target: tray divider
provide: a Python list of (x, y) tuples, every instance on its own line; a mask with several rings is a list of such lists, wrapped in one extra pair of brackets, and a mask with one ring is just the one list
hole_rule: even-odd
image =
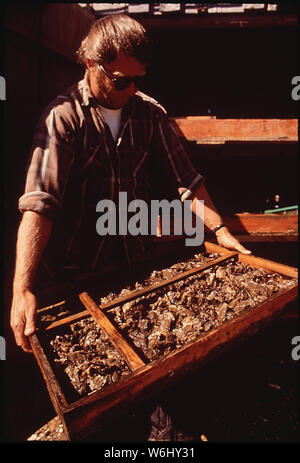
[(298, 278), (298, 269), (279, 263), (265, 259), (264, 259), (250, 255), (239, 254), (239, 261), (250, 266), (258, 268), (258, 267), (263, 269), (266, 271), (274, 272), (292, 278)]
[(46, 307), (39, 308), (38, 311), (40, 313), (50, 310), (57, 307), (62, 306), (66, 304), (66, 300), (63, 300), (57, 303), (53, 304), (52, 304)]
[(238, 259), (238, 252), (230, 252), (230, 253), (215, 259), (202, 266), (185, 271), (179, 273), (173, 277), (154, 284), (148, 287), (139, 290), (135, 290), (128, 294), (124, 296), (114, 299), (110, 302), (97, 306), (103, 311), (108, 310), (143, 296), (152, 292), (158, 289), (161, 289), (186, 278), (188, 278), (198, 273), (204, 272), (206, 270), (219, 264), (227, 261), (233, 258)]
[(75, 314), (70, 315), (66, 317), (55, 321), (49, 324), (44, 330), (47, 331), (51, 330), (60, 326), (61, 326), (78, 321), (79, 320), (90, 315), (90, 313), (88, 310), (84, 310)]
[[(127, 295), (114, 299), (110, 302), (101, 305), (99, 304), (97, 305), (98, 309), (103, 311), (108, 310), (123, 304), (131, 301), (156, 290), (165, 287), (183, 279), (206, 270), (214, 266), (224, 262), (232, 258), (238, 259), (238, 253), (231, 251), (227, 251), (227, 253), (220, 257), (213, 260), (202, 266), (197, 267), (184, 272), (179, 273), (170, 279), (161, 281), (141, 290), (135, 290), (131, 292)], [(71, 315), (60, 320), (55, 321), (48, 325), (44, 330), (47, 331), (55, 328), (78, 320), (85, 317), (90, 313), (89, 310), (84, 310), (84, 311)]]
[(119, 353), (126, 361), (131, 370), (134, 371), (141, 367), (145, 365), (145, 364), (132, 347), (126, 341), (104, 313), (99, 309), (99, 305), (95, 302), (87, 292), (83, 292), (79, 294), (79, 298), (88, 311), (92, 316), (95, 321), (106, 334), (111, 342)]

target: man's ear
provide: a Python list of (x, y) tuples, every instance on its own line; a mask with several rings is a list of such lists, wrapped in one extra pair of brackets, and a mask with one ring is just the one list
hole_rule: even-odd
[(93, 60), (87, 59), (86, 58), (85, 65), (86, 63), (86, 67), (88, 70), (92, 70), (96, 67), (96, 63)]

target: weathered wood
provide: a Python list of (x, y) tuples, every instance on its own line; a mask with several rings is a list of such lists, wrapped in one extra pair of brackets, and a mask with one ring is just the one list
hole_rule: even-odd
[(280, 234), (271, 234), (264, 233), (260, 234), (246, 234), (242, 235), (236, 234), (234, 235), (238, 241), (242, 243), (261, 242), (267, 243), (268, 242), (278, 242), (282, 243), (291, 242), (297, 242), (298, 240), (298, 235)]
[(90, 316), (90, 312), (88, 310), (84, 310), (84, 311), (79, 312), (55, 321), (49, 324), (45, 329), (45, 331), (52, 330), (60, 326), (76, 322), (77, 321), (88, 316)]
[(203, 244), (203, 248), (204, 248), (206, 252), (219, 254), (228, 256), (229, 255), (233, 252), (226, 248), (224, 248), (222, 247), (217, 244), (211, 242), (205, 241)]
[(44, 379), (46, 383), (47, 388), (55, 410), (60, 417), (63, 423), (64, 428), (67, 438), (69, 438), (69, 433), (65, 423), (63, 414), (68, 405), (68, 403), (62, 391), (60, 386), (50, 365), (46, 355), (40, 343), (36, 334), (32, 334), (34, 335), (29, 336), (30, 345), (41, 370)]
[(242, 213), (224, 217), (224, 221), (231, 232), (231, 233), (235, 233), (264, 234), (262, 233), (271, 234), (278, 234), (289, 235), (298, 234), (298, 215), (280, 214), (255, 214)]
[(260, 268), (265, 270), (282, 274), (292, 278), (298, 278), (298, 270), (292, 267), (279, 263), (249, 255), (239, 254), (239, 261), (249, 265), (256, 268)]
[(39, 309), (38, 310), (39, 313), (45, 312), (51, 310), (51, 309), (56, 308), (62, 306), (66, 304), (66, 300), (64, 300), (57, 303), (53, 304), (52, 304), (46, 307), (43, 307)]
[(298, 140), (298, 119), (219, 119), (215, 117), (201, 116), (186, 116), (188, 117), (174, 118), (170, 119), (172, 125), (177, 134), (189, 141), (194, 141), (200, 144), (204, 144), (234, 142), (291, 142), (296, 143)]
[[(291, 278), (298, 278), (298, 271), (296, 268), (262, 258), (256, 257), (252, 255), (243, 254), (239, 253), (238, 256), (239, 261), (249, 265), (255, 268), (258, 268), (273, 272), (276, 272)], [(219, 246), (219, 245), (208, 242), (205, 242), (204, 245), (205, 249), (209, 252), (213, 252), (221, 254), (225, 252), (226, 253), (230, 251)]]
[(228, 251), (228, 254), (225, 255), (212, 260), (211, 261), (196, 268), (181, 272), (174, 276), (166, 280), (164, 280), (139, 290), (132, 291), (131, 293), (121, 297), (115, 299), (107, 303), (100, 306), (101, 310), (106, 310), (111, 309), (120, 305), (131, 301), (139, 297), (141, 297), (152, 292), (163, 288), (194, 275), (202, 272), (214, 266), (227, 261), (229, 259), (238, 257), (238, 252)]
[[(232, 234), (236, 236), (238, 240), (247, 241), (296, 241), (298, 238), (298, 214), (264, 214), (238, 213), (230, 216), (224, 216), (223, 221), (226, 225)], [(171, 216), (170, 221), (170, 235), (163, 235), (159, 233), (152, 239), (156, 242), (164, 242), (175, 241), (183, 238), (185, 235), (174, 235), (174, 220)], [(194, 215), (192, 221), (192, 226), (196, 227), (196, 220)], [(211, 234), (207, 229), (206, 233)]]
[(96, 322), (107, 335), (109, 339), (114, 346), (118, 351), (122, 357), (124, 357), (132, 371), (134, 371), (141, 367), (145, 364), (141, 358), (137, 354), (134, 350), (127, 342), (122, 336), (120, 332), (114, 326), (92, 298), (90, 296), (87, 292), (84, 292), (79, 295), (81, 301), (92, 316)]

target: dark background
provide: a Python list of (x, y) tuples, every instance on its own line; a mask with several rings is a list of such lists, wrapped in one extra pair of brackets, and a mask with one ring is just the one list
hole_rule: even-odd
[[(4, 71), (7, 87), (7, 96), (4, 112), (4, 289), (5, 337), (7, 345), (7, 359), (5, 363), (5, 440), (10, 441), (23, 441), (55, 414), (39, 370), (33, 357), (22, 352), (15, 346), (9, 323), (9, 317), (16, 234), (20, 218), (17, 208), (18, 199), (24, 189), (25, 173), (33, 132), (42, 108), (68, 86), (82, 78), (83, 70), (74, 60), (74, 54), (93, 19), (85, 14), (80, 20), (75, 5), (43, 5), (5, 7)], [(298, 59), (298, 27), (288, 22), (284, 25), (271, 27), (216, 27), (212, 28), (152, 27), (151, 32), (154, 46), (153, 61), (144, 90), (166, 107), (170, 116), (207, 115), (209, 109), (214, 116), (229, 118), (298, 118), (298, 104), (291, 99), (292, 77), (299, 74)], [(221, 214), (247, 211), (256, 212), (261, 210), (266, 197), (279, 192), (283, 205), (293, 205), (298, 203), (298, 165), (296, 144), (239, 144), (224, 146), (202, 146), (187, 142), (187, 148), (195, 165), (207, 179), (207, 186)], [(205, 389), (225, 380), (223, 393), (228, 395), (228, 404), (233, 403), (239, 393), (238, 409), (255, 410), (253, 401), (260, 402), (255, 397), (263, 396), (272, 402), (267, 407), (283, 409), (276, 416), (278, 431), (270, 431), (268, 440), (295, 440), (298, 423), (295, 413), (296, 403), (295, 362), (290, 359), (290, 338), (298, 333), (295, 319), (286, 319), (279, 343), (280, 327), (267, 331), (258, 344), (246, 341), (243, 348), (244, 356), (237, 359), (235, 351), (223, 360), (222, 380), (213, 372), (208, 374)], [(225, 407), (221, 425), (215, 421), (211, 433), (212, 440), (243, 440), (250, 422), (249, 411), (244, 416), (237, 411), (231, 417), (230, 408)], [(253, 254), (297, 266), (297, 243), (251, 244)], [(281, 395), (267, 385), (268, 378), (275, 371), (285, 381), (281, 389)], [(261, 432), (254, 435), (253, 440), (263, 441), (267, 425), (260, 421)], [(239, 383), (243, 377), (251, 377), (254, 384)], [(213, 397), (206, 391), (207, 402), (213, 404)], [(237, 379), (233, 371), (240, 368)], [(259, 356), (258, 368), (253, 363)], [(245, 394), (240, 395), (241, 388), (245, 388)], [(282, 407), (282, 400), (289, 404)]]

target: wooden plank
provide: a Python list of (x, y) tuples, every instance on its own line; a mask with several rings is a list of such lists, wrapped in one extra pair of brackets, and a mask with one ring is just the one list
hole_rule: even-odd
[(250, 255), (239, 254), (239, 261), (249, 265), (256, 268), (260, 268), (269, 271), (279, 273), (286, 276), (293, 278), (298, 278), (298, 270), (295, 268), (279, 263), (265, 259), (264, 259)]
[(169, 383), (179, 376), (185, 374), (190, 368), (198, 366), (203, 362), (212, 359), (230, 346), (230, 342), (248, 334), (252, 334), (260, 328), (262, 323), (272, 319), (287, 303), (296, 298), (297, 294), (297, 283), (294, 286), (269, 299), (269, 300), (253, 309), (246, 310), (240, 315), (207, 333), (192, 342), (156, 361), (146, 365), (130, 377), (112, 387), (108, 387), (106, 391), (99, 391), (70, 405), (64, 415), (71, 436), (81, 439), (85, 437), (91, 429), (96, 429), (98, 424), (110, 414), (116, 411), (127, 403), (129, 407), (135, 405), (136, 401), (149, 395), (162, 387), (164, 383)]
[[(291, 278), (298, 278), (298, 269), (296, 268), (279, 263), (251, 255), (248, 255), (239, 253), (238, 256), (239, 261), (249, 265), (255, 268), (259, 268), (274, 272), (276, 272)], [(223, 248), (216, 244), (209, 242), (204, 242), (205, 249), (209, 252), (214, 252), (219, 254), (224, 253), (231, 252), (224, 248)]]
[(94, 319), (107, 335), (109, 339), (114, 346), (118, 351), (125, 359), (132, 371), (134, 371), (145, 365), (143, 361), (126, 341), (119, 332), (114, 326), (92, 298), (90, 296), (87, 292), (84, 292), (79, 295), (81, 301), (90, 313)]
[(282, 214), (262, 214), (240, 213), (224, 217), (224, 222), (232, 233), (251, 233), (260, 234), (264, 233), (271, 234), (298, 234), (298, 215)]
[(120, 297), (100, 306), (101, 310), (108, 310), (145, 295), (157, 290), (168, 286), (181, 280), (202, 272), (214, 266), (227, 261), (229, 259), (238, 257), (238, 252), (229, 251), (225, 255), (212, 260), (206, 264), (180, 273), (168, 279), (154, 284), (139, 290), (132, 291), (130, 294)]
[(68, 407), (68, 403), (63, 393), (52, 369), (47, 358), (45, 353), (40, 343), (36, 334), (32, 334), (34, 335), (29, 336), (31, 347), (39, 366), (46, 384), (49, 394), (56, 412), (60, 417), (63, 423), (64, 428), (67, 438), (69, 438), (69, 433), (64, 420), (63, 412)]
[[(162, 288), (188, 277), (203, 271), (211, 267), (227, 260), (230, 258), (237, 257), (237, 253), (232, 251), (227, 251), (226, 256), (222, 256), (213, 260), (208, 263), (196, 268), (188, 270), (189, 271), (179, 273), (179, 274), (167, 280), (162, 281), (154, 284), (146, 288), (139, 290), (132, 291), (130, 294), (117, 298), (113, 299), (113, 301), (98, 306), (99, 309), (104, 310), (108, 310), (133, 300), (156, 290)], [(53, 322), (46, 327), (44, 331), (52, 330), (60, 326), (67, 324), (72, 323), (85, 317), (91, 313), (87, 310), (77, 313)], [(216, 253), (219, 251), (215, 251)]]
[(45, 329), (45, 331), (52, 330), (57, 327), (75, 322), (85, 317), (90, 316), (90, 312), (87, 310), (85, 310), (69, 316), (68, 316), (53, 322), (48, 325)]
[(261, 242), (297, 242), (298, 240), (298, 234), (293, 235), (287, 234), (280, 234), (262, 233), (256, 234), (252, 233), (254, 234), (246, 234), (242, 235), (236, 234), (234, 235), (238, 241), (242, 243)]
[(224, 248), (222, 247), (217, 244), (211, 242), (205, 241), (203, 244), (204, 249), (208, 252), (210, 253), (214, 253), (228, 256), (234, 252), (229, 250), (230, 249)]
[[(298, 234), (282, 234), (260, 233), (256, 234), (252, 233), (242, 234), (237, 234), (233, 233), (236, 239), (241, 242), (298, 242)], [(161, 237), (154, 237), (153, 240), (156, 243), (166, 243), (166, 244), (182, 240), (182, 236), (170, 235), (166, 235)], [(215, 237), (211, 235), (210, 239), (215, 241)]]
[(188, 117), (170, 118), (170, 121), (177, 135), (184, 138), (189, 141), (194, 141), (200, 144), (214, 143), (239, 142), (291, 142), (296, 143), (298, 140), (298, 119), (217, 119), (216, 117), (200, 116), (186, 116)]
[(51, 309), (56, 308), (62, 306), (66, 304), (66, 300), (64, 300), (57, 303), (53, 304), (52, 304), (46, 307), (41, 307), (43, 308), (38, 309), (38, 313), (42, 313), (46, 311), (53, 310)]
[[(255, 241), (255, 237), (262, 241), (269, 240), (274, 236), (274, 240), (280, 240), (280, 236), (283, 241), (288, 240), (295, 241), (298, 236), (298, 214), (264, 214), (239, 213), (229, 216), (224, 216), (223, 221), (233, 235), (249, 235), (249, 239)], [(174, 218), (170, 217), (170, 235), (163, 235), (159, 234), (152, 239), (156, 242), (173, 241), (181, 238), (185, 235), (174, 235)], [(196, 227), (196, 220), (193, 215), (192, 222), (192, 226)], [(209, 230), (205, 228), (206, 234), (212, 234)]]

